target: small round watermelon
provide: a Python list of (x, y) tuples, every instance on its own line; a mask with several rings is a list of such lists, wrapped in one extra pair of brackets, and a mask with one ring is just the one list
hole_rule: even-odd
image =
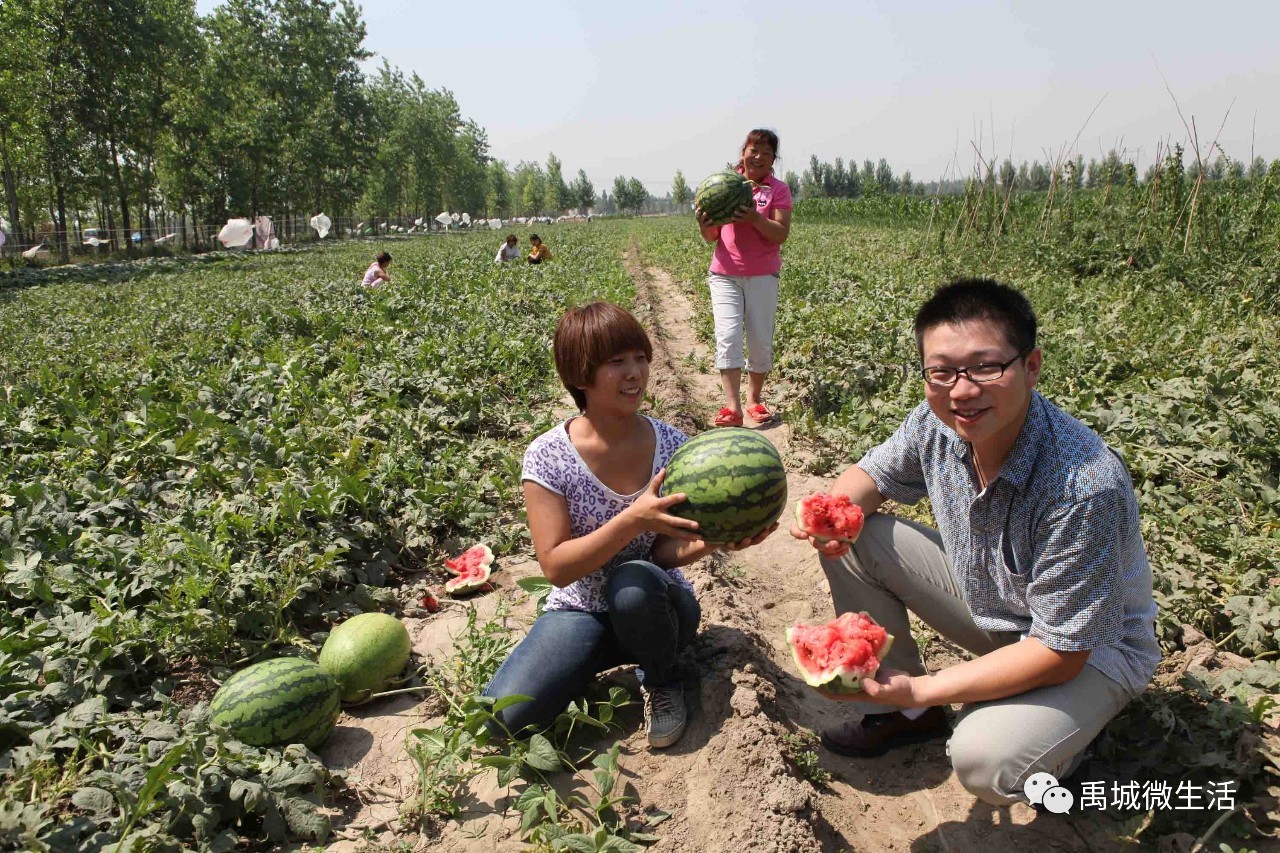
[(402, 672), (409, 661), (411, 642), (407, 629), (399, 619), (384, 613), (364, 613), (353, 617), (334, 629), (325, 642), (319, 657), (319, 667), (333, 677), (341, 688), (341, 699), (345, 702), (361, 702), (373, 694), (386, 689), (388, 683)]
[(494, 556), (492, 551), (487, 545), (477, 544), (457, 557), (445, 560), (445, 567), (455, 577), (446, 582), (445, 591), (452, 595), (460, 595), (480, 589), (487, 583), (491, 575)]
[(715, 225), (722, 225), (731, 221), (738, 210), (743, 207), (752, 207), (754, 187), (742, 174), (732, 169), (726, 169), (709, 175), (698, 187), (695, 194), (695, 204)]
[(757, 536), (777, 521), (785, 508), (787, 495), (786, 472), (777, 450), (767, 438), (758, 432), (742, 428), (719, 428), (701, 434), (684, 443), (669, 460), (661, 490), (663, 495), (685, 493), (686, 500), (671, 507), (669, 513), (699, 522), (699, 533), (706, 542), (718, 544), (733, 543)]
[(824, 493), (817, 493), (797, 501), (795, 513), (797, 525), (800, 529), (818, 541), (837, 540), (848, 543), (856, 541), (864, 525), (864, 511), (846, 495), (835, 495)]
[(872, 678), (892, 646), (893, 638), (865, 612), (847, 612), (825, 625), (809, 626), (798, 623), (787, 630), (787, 638), (797, 667), (806, 684), (838, 692), (859, 692), (863, 678)]
[(340, 689), (335, 679), (314, 662), (300, 658), (285, 657), (260, 662), (235, 673), (222, 684), (211, 702), (211, 724), (213, 728), (251, 746), (269, 747), (300, 743), (314, 750), (322, 743), (332, 730), (340, 713)]

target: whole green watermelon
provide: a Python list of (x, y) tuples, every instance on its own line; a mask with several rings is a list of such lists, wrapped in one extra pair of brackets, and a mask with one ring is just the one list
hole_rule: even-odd
[(671, 507), (669, 513), (698, 521), (700, 534), (708, 542), (720, 544), (736, 542), (756, 536), (778, 520), (787, 503), (786, 472), (776, 448), (759, 432), (742, 428), (719, 428), (694, 437), (680, 447), (668, 462), (662, 494), (686, 493), (686, 500)]
[(337, 682), (314, 662), (300, 658), (286, 657), (260, 662), (238, 672), (226, 680), (214, 696), (211, 705), (212, 727), (246, 744), (267, 747), (301, 743), (314, 751), (332, 731), (340, 712), (340, 692)]
[(384, 613), (365, 613), (353, 617), (333, 630), (324, 644), (319, 657), (320, 668), (334, 678), (340, 686), (342, 702), (359, 702), (385, 689), (389, 681), (401, 673), (409, 660), (411, 643), (408, 631), (399, 619)]
[(730, 221), (739, 208), (753, 206), (753, 185), (741, 174), (735, 170), (727, 169), (708, 176), (698, 187), (695, 194), (695, 206), (700, 209), (718, 226)]

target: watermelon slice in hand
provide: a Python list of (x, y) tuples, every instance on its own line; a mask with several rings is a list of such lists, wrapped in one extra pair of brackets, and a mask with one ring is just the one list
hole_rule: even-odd
[(893, 637), (864, 612), (849, 612), (824, 625), (808, 626), (798, 623), (787, 630), (787, 639), (797, 666), (807, 685), (836, 692), (860, 692), (863, 678), (873, 678), (892, 645)]
[(862, 508), (847, 496), (818, 493), (797, 501), (795, 515), (797, 524), (800, 529), (818, 541), (838, 540), (847, 543), (853, 543), (861, 532), (865, 520)]
[(484, 544), (477, 544), (457, 557), (445, 560), (445, 568), (456, 577), (445, 583), (445, 591), (451, 595), (460, 595), (477, 590), (486, 585), (489, 579), (494, 558), (492, 550)]

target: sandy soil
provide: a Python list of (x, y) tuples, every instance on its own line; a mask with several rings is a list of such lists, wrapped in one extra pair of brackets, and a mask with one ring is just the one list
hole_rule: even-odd
[[(978, 802), (955, 781), (941, 740), (896, 751), (874, 760), (852, 760), (818, 749), (821, 766), (831, 773), (831, 783), (815, 787), (786, 756), (785, 736), (803, 729), (817, 731), (842, 719), (842, 707), (807, 688), (797, 677), (785, 641), (785, 628), (799, 620), (826, 620), (834, 616), (826, 582), (811, 549), (780, 530), (758, 548), (706, 561), (689, 571), (703, 608), (703, 624), (694, 650), (701, 680), (689, 688), (695, 709), (688, 731), (673, 749), (649, 752), (635, 707), (621, 716), (622, 774), (637, 817), (660, 809), (672, 816), (656, 828), (655, 851), (796, 851), (882, 850), (943, 851), (1101, 850), (1118, 848), (1119, 827), (1102, 815), (1043, 816), (1023, 805), (996, 809)], [(353, 797), (335, 823), (339, 838), (331, 851), (425, 849), (462, 852), (519, 850), (518, 819), (491, 775), (474, 784), (461, 818), (418, 831), (406, 830), (396, 819), (402, 803), (413, 795), (417, 774), (403, 747), (408, 730), (431, 721), (431, 700), (403, 695), (345, 713), (322, 755), (329, 766), (346, 771)], [(705, 429), (719, 406), (719, 379), (709, 365), (709, 355), (693, 334), (694, 305), (676, 282), (632, 252), (627, 263), (638, 289), (636, 312), (653, 336), (656, 350), (650, 389), (655, 414), (691, 433)], [(467, 619), (463, 608), (452, 606), (423, 618), (407, 618), (416, 651), (423, 659), (443, 660)], [(520, 632), (533, 620), (532, 608), (514, 581), (539, 572), (535, 562), (510, 560), (496, 576), (497, 591), (473, 599), (482, 617), (495, 613), (500, 598), (513, 603), (512, 628)], [(787, 423), (763, 426), (787, 463), (792, 498), (826, 488), (823, 480), (804, 474), (804, 451), (793, 447)], [(926, 646), (930, 667), (956, 659), (956, 651), (935, 640)], [(625, 669), (608, 677), (634, 689), (634, 678)], [(784, 400), (788, 389), (773, 385), (769, 399)]]

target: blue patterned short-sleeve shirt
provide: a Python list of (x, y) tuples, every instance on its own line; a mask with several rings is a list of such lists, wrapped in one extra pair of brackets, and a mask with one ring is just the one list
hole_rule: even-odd
[(1136, 496), (1125, 465), (1092, 430), (1035, 392), (1025, 425), (996, 478), (981, 492), (974, 472), (971, 446), (937, 418), (926, 401), (916, 408), (889, 440), (868, 452), (858, 464), (872, 479), (883, 496), (908, 505), (929, 496), (951, 569), (978, 626), (986, 631), (1016, 631), (1060, 652), (1090, 650), (1089, 664), (1137, 696), (1150, 681), (1161, 655), (1155, 635), (1156, 606), (1152, 595), (1152, 576), (1141, 537)]
[[(567, 419), (536, 438), (527, 449), (523, 462), (522, 480), (532, 481), (565, 498), (568, 506), (572, 537), (582, 537), (599, 528), (633, 503), (643, 491), (623, 496), (608, 488), (590, 470), (569, 439)], [(604, 582), (612, 567), (634, 559), (650, 560), (656, 533), (646, 532), (632, 540), (603, 567), (562, 588), (553, 589), (545, 603), (545, 610), (575, 610), (603, 612), (608, 610), (604, 594)], [(665, 466), (678, 447), (688, 439), (679, 429), (652, 418), (647, 418), (655, 431), (656, 441), (650, 479)], [(679, 569), (668, 569), (669, 575), (679, 584), (692, 592), (691, 586)]]

